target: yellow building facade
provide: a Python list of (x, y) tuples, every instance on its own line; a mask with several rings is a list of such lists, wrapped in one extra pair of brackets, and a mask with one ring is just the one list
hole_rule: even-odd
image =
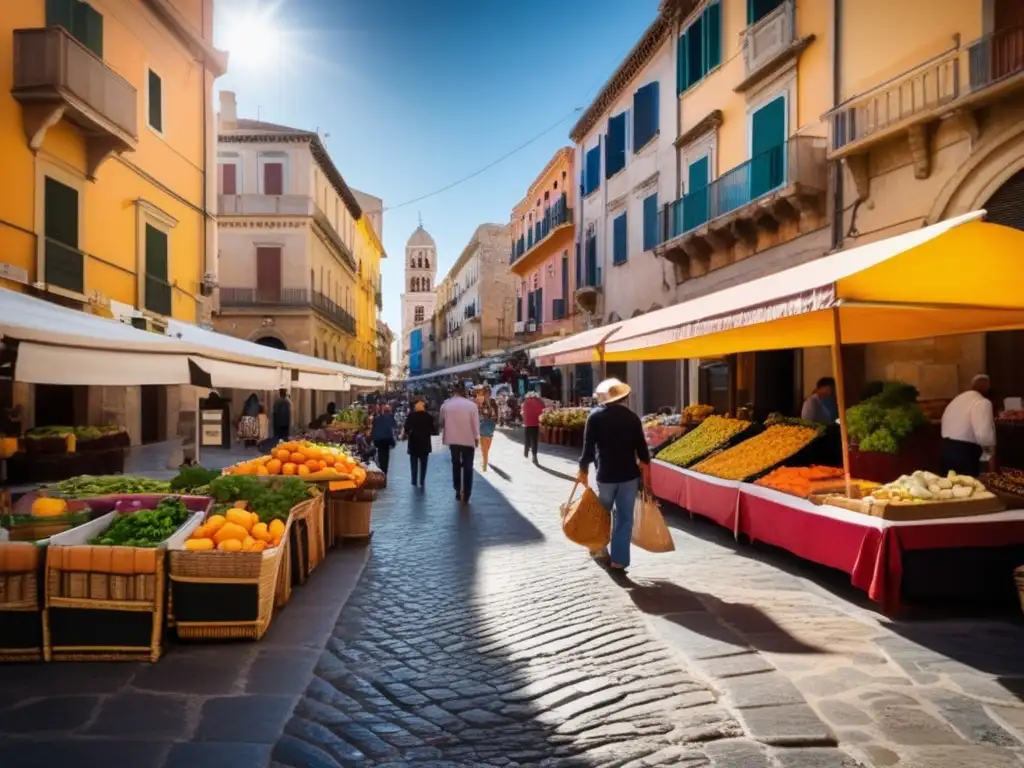
[(0, 200), (0, 251), (3, 261), (0, 283), (16, 290), (31, 289), (105, 314), (112, 301), (138, 309), (158, 326), (163, 316), (194, 322), (208, 319), (209, 309), (204, 295), (216, 270), (216, 229), (212, 215), (212, 90), (214, 78), (224, 72), (227, 58), (212, 48), (213, 0), (23, 0), (0, 8), (0, 140), (3, 146), (5, 184)]
[(385, 255), (383, 246), (369, 214), (365, 211), (357, 222), (356, 233), (356, 251), (359, 268), (357, 301), (356, 305), (357, 329), (356, 366), (369, 370), (377, 370), (379, 350), (377, 327), (378, 316), (383, 306), (383, 297), (381, 287), (381, 262)]

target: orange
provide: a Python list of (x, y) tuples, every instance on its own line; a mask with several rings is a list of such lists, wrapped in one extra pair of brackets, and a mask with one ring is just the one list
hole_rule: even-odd
[(311, 468), (306, 464), (302, 464), (297, 466), (297, 474), (300, 476), (307, 476), (311, 474)]
[(279, 445), (279, 449), (286, 450), (290, 453), (297, 451), (299, 446), (296, 442), (284, 442)]
[(320, 467), (320, 462), (315, 459), (311, 458), (304, 462), (304, 466), (308, 468), (313, 472), (318, 471)]
[(297, 469), (296, 464), (291, 462), (283, 463), (282, 470), (282, 474), (287, 475), (295, 475)]
[(257, 475), (269, 475), (270, 473), (268, 469), (265, 465), (261, 465), (257, 467), (256, 472)]
[(306, 457), (301, 453), (297, 452), (293, 452), (290, 457), (290, 460), (292, 463), (299, 464), (305, 463)]
[(259, 465), (264, 465), (268, 463), (272, 458), (270, 455), (259, 456), (255, 461)]
[(322, 457), (322, 462), (327, 466), (333, 466), (337, 460), (333, 454), (325, 452)]
[(317, 471), (322, 471), (326, 468), (327, 464), (325, 460), (321, 459), (317, 461), (318, 469)]
[(290, 460), (291, 454), (290, 450), (283, 449), (279, 449), (274, 452), (274, 457), (282, 462)]
[(266, 464), (266, 468), (270, 474), (275, 475), (280, 474), (282, 466), (282, 460), (278, 458), (274, 458)]
[(309, 459), (320, 459), (322, 455), (321, 449), (315, 446), (308, 446), (303, 448), (299, 450)]

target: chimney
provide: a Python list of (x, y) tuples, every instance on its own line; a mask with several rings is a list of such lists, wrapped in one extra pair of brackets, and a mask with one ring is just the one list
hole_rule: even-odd
[(219, 95), (220, 99), (219, 120), (219, 128), (225, 130), (231, 130), (237, 128), (237, 109), (235, 93), (231, 91), (221, 91)]

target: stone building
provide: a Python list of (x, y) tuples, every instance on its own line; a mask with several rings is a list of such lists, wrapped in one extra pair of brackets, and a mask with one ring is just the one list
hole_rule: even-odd
[(421, 223), (410, 237), (405, 248), (404, 277), (403, 292), (401, 298), (401, 330), (399, 356), (401, 368), (408, 369), (411, 337), (412, 331), (433, 315), (436, 306), (435, 279), (437, 268), (437, 251), (435, 242), (431, 236), (423, 227)]

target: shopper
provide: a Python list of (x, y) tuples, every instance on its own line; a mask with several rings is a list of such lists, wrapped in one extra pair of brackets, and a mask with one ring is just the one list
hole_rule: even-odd
[(480, 446), (482, 458), (482, 471), (487, 472), (489, 452), (499, 416), (497, 403), (492, 397), (489, 385), (482, 384), (477, 386), (475, 399), (478, 409), (480, 421)]
[(275, 401), (272, 414), (273, 436), (275, 443), (287, 440), (291, 432), (292, 406), (287, 390), (283, 388), (279, 390), (278, 397)]
[(476, 404), (467, 399), (461, 384), (457, 384), (450, 398), (442, 405), (440, 413), (440, 425), (442, 432), (443, 444), (449, 447), (452, 461), (453, 485), (457, 500), (468, 505), (472, 491), (475, 447), (480, 443), (480, 422), (479, 411)]
[(579, 462), (578, 483), (588, 483), (590, 465), (596, 462), (600, 504), (612, 514), (612, 527), (609, 553), (603, 551), (595, 554), (595, 558), (614, 572), (624, 573), (630, 562), (630, 548), (635, 503), (642, 479), (648, 483), (650, 455), (640, 418), (628, 408), (624, 402), (631, 392), (629, 385), (613, 378), (601, 382), (595, 390), (595, 395), (600, 405), (588, 417), (585, 428), (583, 452)]
[(941, 422), (942, 449), (941, 464), (943, 473), (951, 471), (973, 477), (979, 474), (983, 455), (988, 453), (990, 470), (994, 471), (996, 466), (995, 452), (996, 436), (992, 402), (988, 397), (991, 385), (990, 378), (985, 374), (979, 374), (972, 379), (971, 388), (954, 398), (945, 409)]
[(838, 416), (834, 414), (833, 404), (835, 395), (835, 380), (831, 377), (823, 377), (818, 380), (814, 392), (804, 402), (801, 412), (801, 418), (806, 421), (814, 423), (827, 424), (835, 423)]
[(258, 396), (254, 393), (250, 393), (243, 406), (242, 413), (238, 426), (237, 437), (243, 445), (249, 447), (257, 444), (260, 440), (258, 415), (260, 405)]
[(404, 422), (404, 436), (407, 441), (407, 448), (410, 461), (412, 485), (424, 488), (429, 456), (432, 451), (432, 438), (436, 431), (433, 417), (427, 412), (425, 402), (417, 401), (412, 412)]
[(545, 407), (543, 401), (534, 390), (527, 394), (522, 407), (522, 414), (525, 435), (524, 450), (524, 459), (532, 452), (533, 462), (538, 464), (538, 454), (540, 419)]
[(396, 425), (390, 406), (384, 405), (378, 415), (374, 416), (371, 431), (371, 437), (377, 453), (377, 462), (386, 479), (388, 475), (390, 454), (391, 449), (396, 445), (395, 433)]

